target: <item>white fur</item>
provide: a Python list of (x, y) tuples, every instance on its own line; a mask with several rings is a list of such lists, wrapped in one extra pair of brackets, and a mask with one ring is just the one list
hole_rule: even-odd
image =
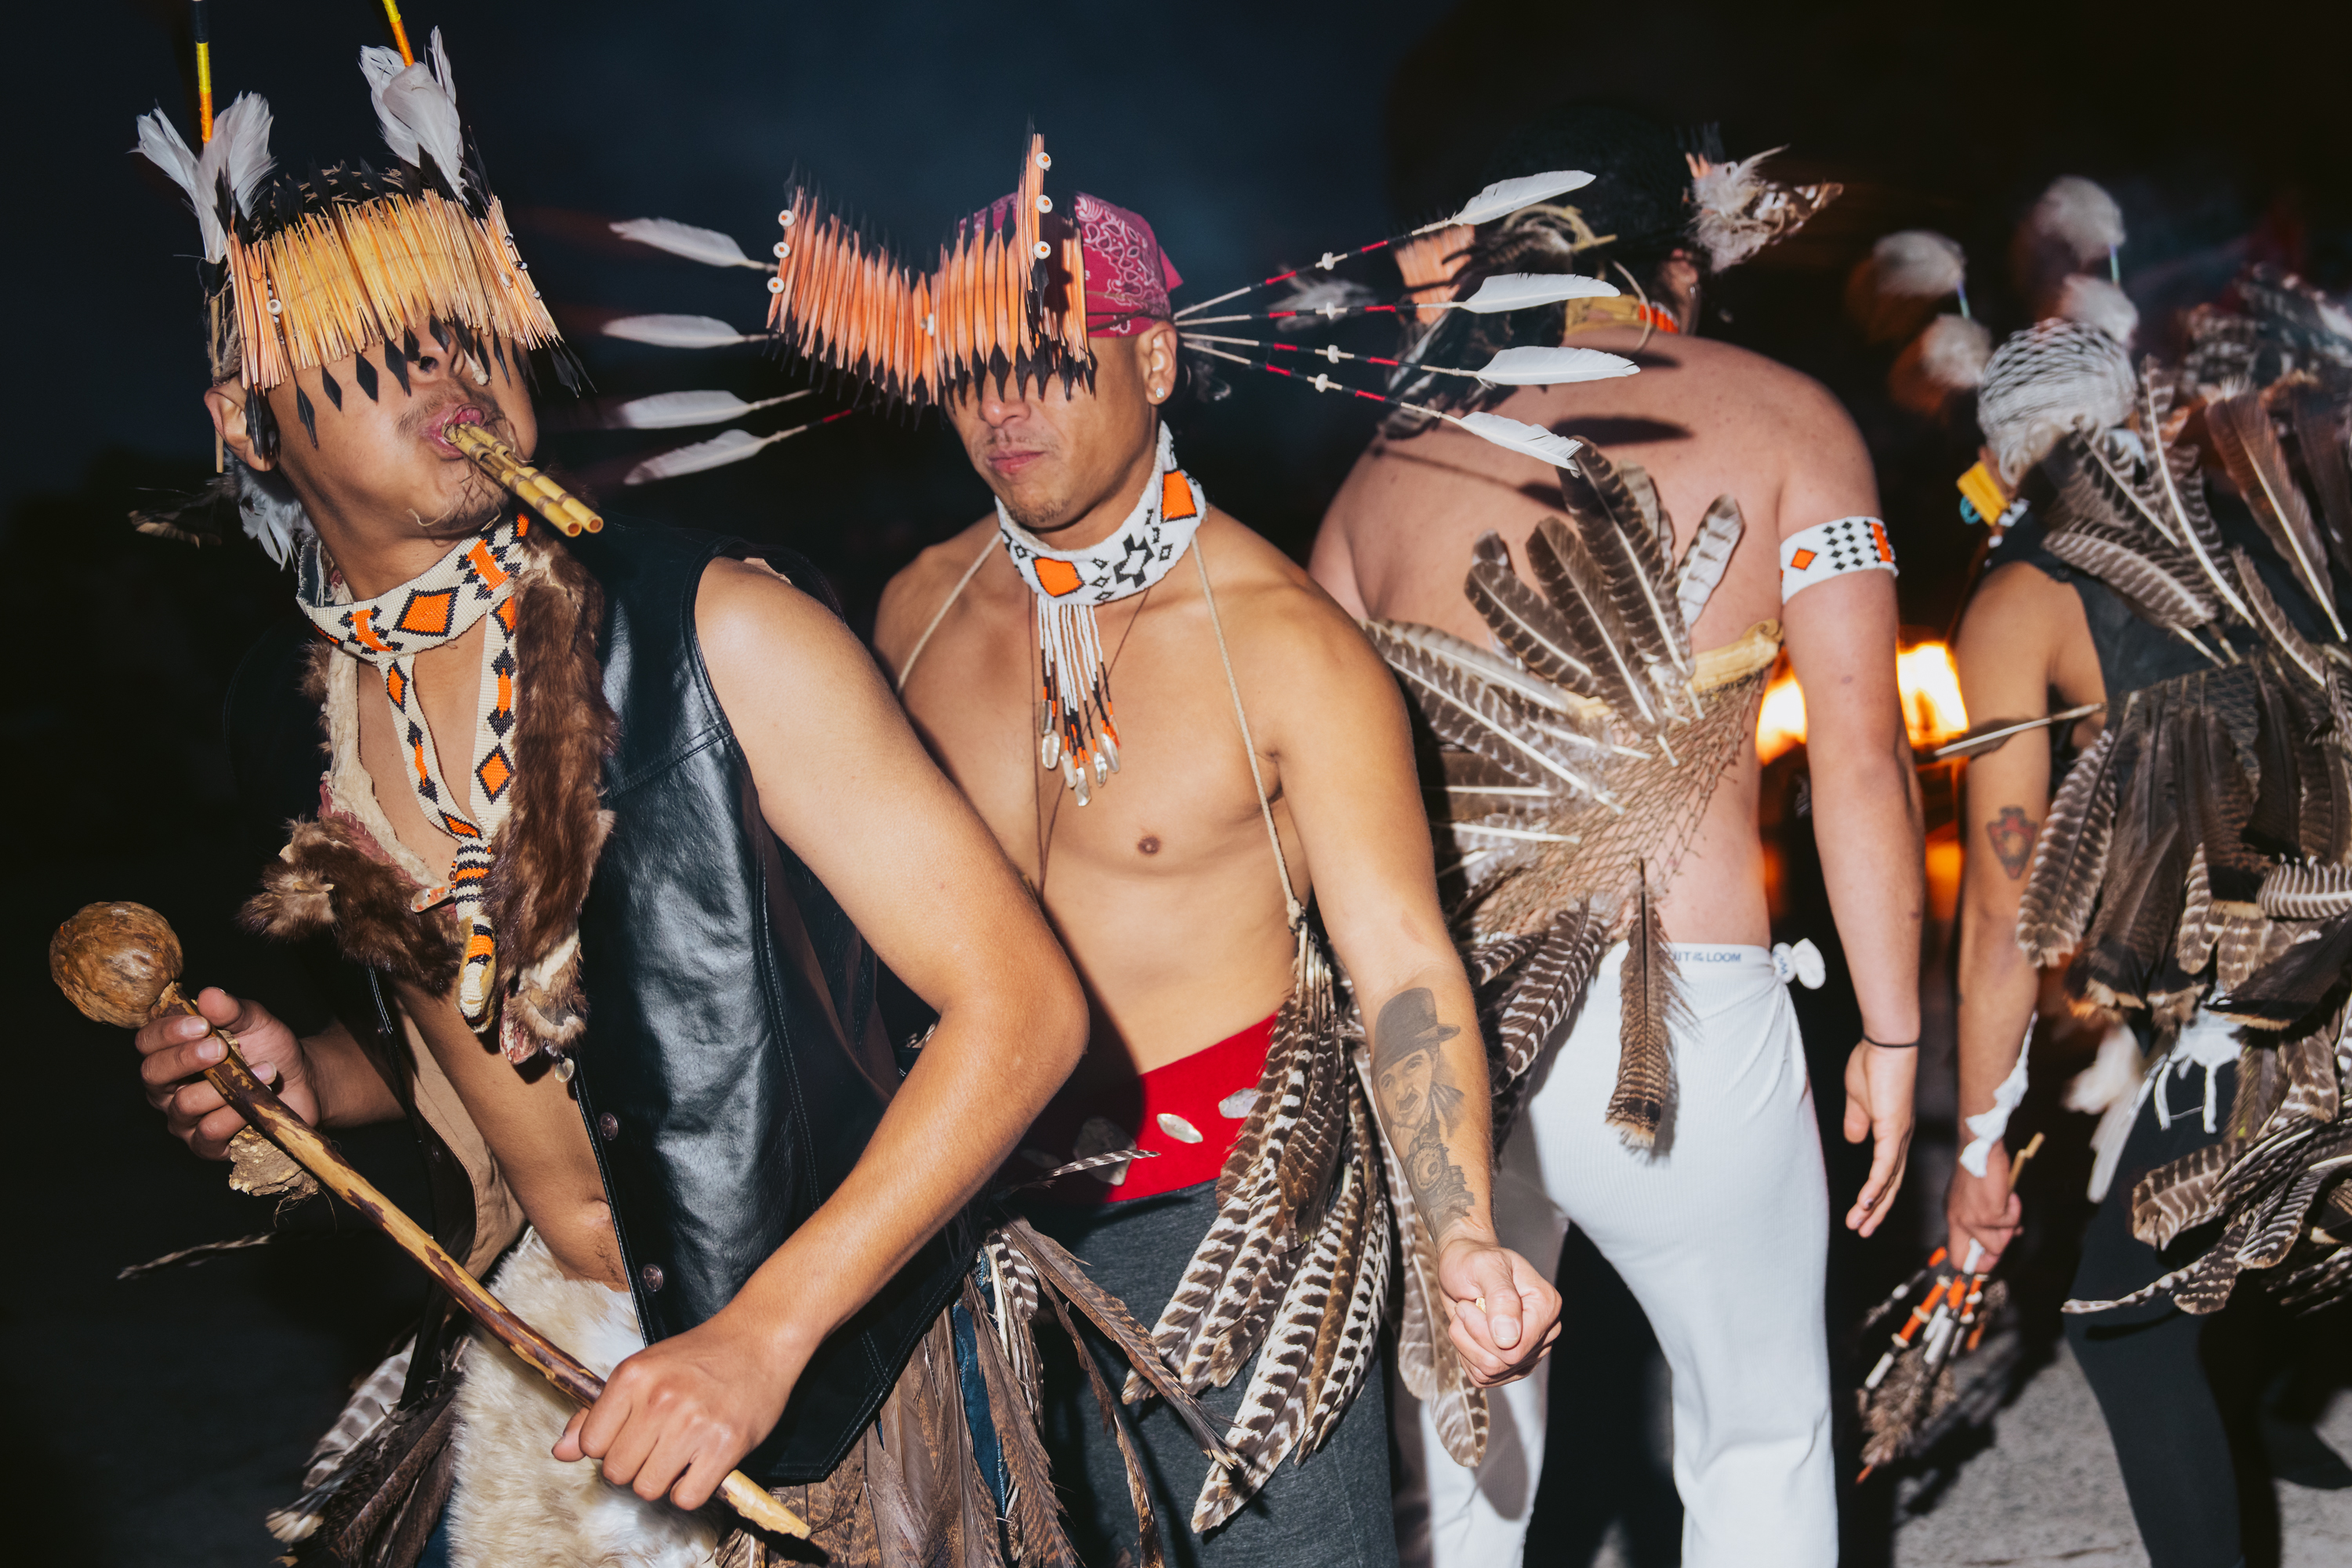
[(2056, 314), (2102, 331), (2128, 348), (2132, 342), (2140, 318), (2136, 306), (2123, 290), (2108, 279), (2087, 274), (2070, 275), (2062, 288)]
[(2110, 249), (2125, 244), (2126, 233), (2120, 208), (2110, 195), (2092, 180), (2072, 175), (2055, 179), (2028, 215), (2027, 225), (2038, 236), (2071, 252), (2079, 266), (2105, 258)]
[[(709, 1521), (605, 1482), (595, 1462), (559, 1463), (550, 1452), (575, 1407), (505, 1348), (477, 1330), (467, 1353), (464, 1379), (457, 1393), (457, 1479), (448, 1508), (453, 1568), (711, 1568), (717, 1537)], [(629, 1298), (593, 1281), (564, 1279), (536, 1230), (530, 1230), (491, 1279), (494, 1291), (515, 1312), (602, 1376), (644, 1344)]]

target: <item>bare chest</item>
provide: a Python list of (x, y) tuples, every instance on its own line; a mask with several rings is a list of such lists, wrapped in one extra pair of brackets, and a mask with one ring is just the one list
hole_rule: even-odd
[(422, 723), (396, 713), (385, 691), (386, 672), (371, 666), (360, 667), (355, 708), (362, 761), (377, 804), (403, 847), (425, 863), (437, 881), (444, 879), (460, 840), (443, 825), (442, 807), (454, 805), (458, 815), (479, 824), (482, 806), (473, 755), (482, 681), (482, 629), (478, 626), (460, 638), (419, 656), (415, 663), (415, 689), (411, 710)]
[[(1256, 872), (1276, 907), (1280, 903), (1246, 752), (1211, 631), (1198, 603), (1154, 603), (1153, 595), (1108, 607), (1098, 617), (1121, 765), (1080, 807), (1058, 767), (1043, 766), (1037, 647), (1026, 604), (1010, 594), (957, 608), (940, 626), (901, 695), (925, 742), (1034, 886), (1042, 882), (1049, 907), (1105, 879), (1145, 889), (1231, 871)], [(1280, 794), (1279, 767), (1262, 754), (1258, 768), (1270, 795)]]

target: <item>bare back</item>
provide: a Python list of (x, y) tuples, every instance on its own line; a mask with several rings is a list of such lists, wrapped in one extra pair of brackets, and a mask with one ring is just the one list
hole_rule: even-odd
[[(1095, 1043), (1081, 1077), (1150, 1070), (1237, 1033), (1274, 1013), (1289, 989), (1293, 952), (1283, 892), (1195, 559), (1183, 559), (1147, 593), (1105, 605), (1097, 613), (1115, 708), (1123, 768), (1082, 807), (1041, 761), (1034, 711), (1037, 649), (1030, 591), (997, 543), (992, 518), (928, 551), (890, 584), (880, 606), (875, 641), (919, 731), (1034, 889), (1087, 987), (1096, 1013)], [(1319, 717), (1345, 723), (1359, 704), (1367, 764), (1410, 773), (1402, 709), (1377, 658), (1349, 619), (1301, 570), (1256, 535), (1213, 507), (1192, 548), (1206, 566), (1290, 877), (1302, 901), (1314, 883), (1310, 839), (1293, 800)], [(907, 659), (935, 615), (940, 617), (910, 674)], [(985, 549), (988, 557), (959, 595), (954, 587)]]
[[(1518, 392), (1496, 411), (1601, 447), (1614, 462), (1645, 468), (1675, 524), (1677, 551), (1685, 546), (1711, 502), (1725, 493), (1737, 498), (1747, 527), (1727, 573), (1692, 631), (1695, 649), (1731, 643), (1754, 623), (1781, 618), (1778, 542), (1790, 532), (1844, 516), (1875, 513), (1877, 497), (1868, 456), (1843, 409), (1811, 379), (1744, 350), (1696, 338), (1655, 334), (1636, 353), (1638, 328), (1578, 334), (1574, 344), (1633, 357), (1643, 369), (1630, 378)], [(1491, 530), (1518, 552), (1539, 520), (1560, 512), (1558, 470), (1445, 425), (1404, 440), (1377, 439), (1357, 464), (1327, 512), (1312, 559), (1312, 572), (1341, 605), (1363, 616), (1427, 623), (1487, 647), (1490, 632), (1462, 592), (1475, 540)], [(1752, 743), (1721, 784), (1663, 907), (1670, 934), (1687, 942), (1762, 943), (1769, 930), (1756, 812), (1759, 772)], [(1843, 594), (1844, 584), (1811, 589), (1814, 595)]]

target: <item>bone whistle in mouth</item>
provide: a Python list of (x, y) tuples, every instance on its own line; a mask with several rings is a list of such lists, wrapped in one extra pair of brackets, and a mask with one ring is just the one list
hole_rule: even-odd
[(568, 536), (600, 531), (604, 523), (601, 516), (538, 469), (525, 462), (478, 422), (478, 414), (473, 421), (453, 416), (443, 430), (443, 437), (486, 476), (540, 513)]

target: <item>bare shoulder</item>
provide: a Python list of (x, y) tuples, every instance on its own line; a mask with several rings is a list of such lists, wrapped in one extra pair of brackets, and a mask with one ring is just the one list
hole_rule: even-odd
[(2074, 590), (2028, 562), (2006, 562), (1986, 574), (1971, 595), (1960, 622), (1958, 651), (1962, 654), (1990, 649), (2042, 648), (2051, 644), (2071, 622), (2080, 622), (2079, 600)]
[(839, 617), (824, 604), (761, 562), (719, 559), (706, 566), (696, 597), (696, 627), (704, 659), (724, 706), (780, 676), (836, 680), (870, 664), (858, 642)]
[(895, 574), (885, 587), (877, 611), (875, 647), (894, 666), (971, 567), (974, 559), (996, 531), (997, 524), (992, 516), (980, 520), (940, 543), (922, 550), (913, 561)]
[(1392, 688), (1386, 668), (1355, 621), (1307, 573), (1261, 536), (1213, 508), (1196, 542), (1207, 566), (1225, 637), (1245, 684), (1261, 686), (1278, 703), (1293, 695), (1328, 698), (1335, 687), (1370, 679), (1385, 691)]

